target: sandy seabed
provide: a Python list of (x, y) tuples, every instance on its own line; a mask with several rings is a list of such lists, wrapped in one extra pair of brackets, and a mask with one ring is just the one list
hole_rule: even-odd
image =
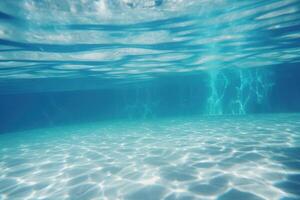
[(120, 199), (137, 200), (176, 199), (181, 200), (200, 199), (235, 200), (276, 200), (293, 200), (300, 199), (300, 114), (278, 114), (276, 115), (263, 115), (179, 118), (143, 121), (118, 121), (34, 130), (0, 135), (0, 199), (56, 199), (91, 199), (116, 200)]

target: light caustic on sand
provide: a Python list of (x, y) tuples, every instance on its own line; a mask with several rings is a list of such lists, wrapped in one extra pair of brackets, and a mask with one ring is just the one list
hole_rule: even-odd
[(12, 133), (1, 135), (0, 144), (0, 199), (130, 199), (134, 200), (147, 199), (247, 199), (281, 199), (285, 197), (292, 199), (300, 199), (299, 185), (300, 175), (300, 115), (258, 115), (256, 116), (216, 117), (176, 119), (170, 119), (142, 122), (115, 122), (104, 124), (94, 124), (71, 127), (39, 130), (16, 134)]

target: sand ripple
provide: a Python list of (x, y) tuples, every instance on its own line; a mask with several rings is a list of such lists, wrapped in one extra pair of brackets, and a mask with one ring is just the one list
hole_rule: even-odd
[(116, 122), (37, 130), (24, 133), (16, 133), (0, 135), (0, 199), (109, 199), (148, 200), (162, 199), (169, 200), (206, 199), (229, 200), (237, 199), (250, 200), (300, 199), (300, 115), (259, 115), (255, 116), (233, 117), (186, 118), (170, 119), (143, 122), (139, 121)]

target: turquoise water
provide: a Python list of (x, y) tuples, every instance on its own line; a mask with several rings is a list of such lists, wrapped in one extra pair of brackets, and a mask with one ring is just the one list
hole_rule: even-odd
[(221, 200), (300, 200), (300, 5), (299, 0), (243, 0), (57, 0), (1, 0), (0, 8), (0, 199), (42, 199), (159, 200), (190, 200), (194, 199)]

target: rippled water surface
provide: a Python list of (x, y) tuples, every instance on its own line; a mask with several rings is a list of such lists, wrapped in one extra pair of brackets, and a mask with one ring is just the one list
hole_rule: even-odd
[(1, 69), (0, 78), (9, 79), (52, 77), (76, 77), (89, 76), (114, 79), (129, 78), (133, 80), (147, 79), (170, 73), (184, 73), (201, 71), (209, 69), (235, 67), (240, 68), (269, 66), (273, 65), (299, 63), (300, 13), (300, 5), (298, 0), (270, 1), (253, 0), (241, 1), (217, 0), (212, 1), (204, 0), (193, 0), (189, 1), (175, 0), (81, 0), (46, 1), (28, 0), (15, 1), (3, 0), (0, 4), (0, 46), (1, 50), (0, 59), (0, 65)]

